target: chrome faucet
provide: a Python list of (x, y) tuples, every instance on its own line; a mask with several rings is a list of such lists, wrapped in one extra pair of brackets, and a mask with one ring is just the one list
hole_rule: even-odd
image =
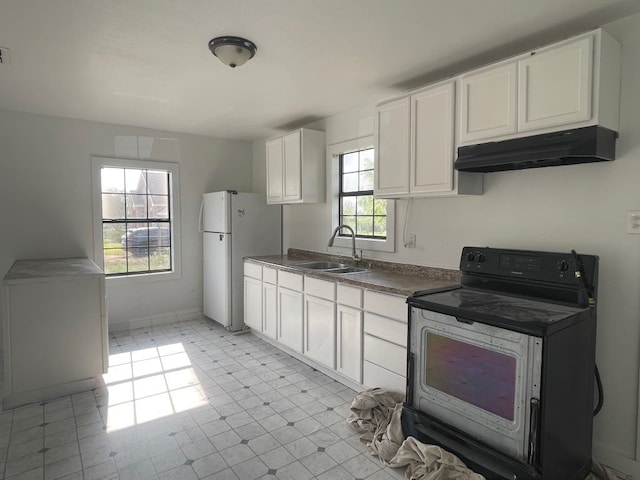
[(334, 243), (335, 238), (339, 231), (344, 228), (348, 229), (351, 233), (352, 241), (352, 256), (353, 260), (357, 262), (360, 259), (357, 254), (356, 251), (355, 233), (351, 226), (345, 224), (341, 224), (336, 227), (328, 243), (328, 247), (332, 247)]

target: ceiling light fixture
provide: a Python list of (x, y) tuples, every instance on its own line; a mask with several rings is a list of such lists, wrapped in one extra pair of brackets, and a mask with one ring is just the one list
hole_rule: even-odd
[(219, 58), (221, 62), (233, 68), (244, 64), (255, 55), (257, 48), (254, 43), (244, 38), (233, 36), (220, 36), (209, 41), (209, 48), (212, 54)]

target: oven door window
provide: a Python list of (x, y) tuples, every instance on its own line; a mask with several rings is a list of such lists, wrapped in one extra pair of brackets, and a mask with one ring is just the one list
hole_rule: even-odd
[(427, 336), (426, 349), (426, 385), (510, 421), (514, 421), (514, 413), (517, 372), (516, 358), (506, 354), (429, 332)]

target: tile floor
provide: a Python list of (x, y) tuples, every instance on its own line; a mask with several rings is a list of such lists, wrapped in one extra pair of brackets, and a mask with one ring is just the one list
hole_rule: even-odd
[(166, 479), (249, 480), (258, 479), (305, 480), (309, 479), (334, 480), (389, 480), (402, 478), (402, 472), (383, 467), (376, 458), (369, 455), (356, 434), (345, 422), (355, 392), (250, 334), (232, 335), (214, 322), (204, 319), (111, 334), (110, 342), (110, 367), (99, 387), (91, 391), (0, 413), (0, 472), (5, 479)]

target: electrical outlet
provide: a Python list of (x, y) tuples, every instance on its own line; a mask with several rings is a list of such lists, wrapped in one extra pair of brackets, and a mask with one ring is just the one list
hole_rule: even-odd
[(8, 48), (0, 46), (0, 65), (9, 65), (10, 61), (10, 52)]
[(416, 248), (416, 234), (412, 233), (411, 233), (407, 235), (406, 249), (407, 248)]
[(640, 211), (628, 211), (627, 220), (627, 233), (632, 234), (640, 234)]

